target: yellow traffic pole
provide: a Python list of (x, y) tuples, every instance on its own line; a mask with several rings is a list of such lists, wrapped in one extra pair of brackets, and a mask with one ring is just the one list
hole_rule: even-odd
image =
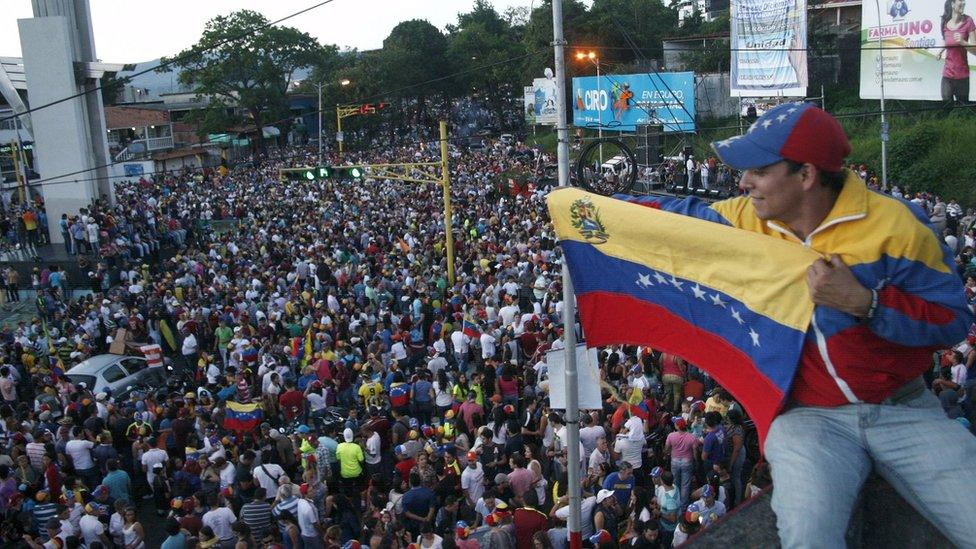
[(452, 227), (452, 215), (450, 181), (448, 156), (447, 127), (447, 121), (441, 120), (439, 124), (440, 131), (441, 173), (444, 207), (444, 222), (446, 243), (448, 275), (449, 283), (453, 286), (455, 283), (455, 270), (454, 247)]
[(26, 204), (25, 189), (25, 182), (23, 181), (21, 169), (20, 165), (19, 148), (16, 140), (11, 140), (11, 155), (16, 176), (16, 180), (18, 185), (20, 201), (21, 205)]
[[(341, 123), (342, 117), (340, 113), (340, 108), (337, 104), (336, 108), (337, 124), (337, 138), (342, 132), (342, 128)], [(342, 140), (338, 140), (339, 153), (341, 154), (344, 149), (343, 145), (344, 141), (344, 135)]]

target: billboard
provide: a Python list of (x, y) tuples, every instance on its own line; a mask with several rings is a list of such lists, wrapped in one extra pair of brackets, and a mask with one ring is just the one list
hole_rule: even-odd
[(535, 78), (532, 87), (535, 124), (546, 125), (556, 125), (558, 112), (556, 106), (556, 81), (552, 78)]
[(733, 0), (730, 5), (731, 45), (731, 95), (741, 97), (806, 97), (808, 78), (807, 65), (807, 0)]
[(533, 125), (536, 123), (535, 104), (535, 95), (533, 86), (525, 86), (523, 93), (523, 108), (526, 125)]
[[(878, 100), (881, 96), (881, 82), (882, 68), (879, 62), (883, 55), (884, 90), (886, 98), (913, 100), (943, 100), (941, 88), (944, 75), (949, 80), (966, 81), (966, 87), (972, 70), (963, 49), (951, 47), (968, 38), (949, 30), (943, 38), (941, 19), (944, 3), (931, 0), (883, 0), (878, 7), (873, 1), (862, 4), (860, 98)], [(976, 90), (969, 90), (969, 100), (976, 96)]]
[(573, 78), (573, 124), (578, 127), (602, 128), (606, 130), (635, 131), (638, 125), (661, 124), (665, 132), (695, 132), (695, 90), (694, 73), (690, 72), (613, 75)]

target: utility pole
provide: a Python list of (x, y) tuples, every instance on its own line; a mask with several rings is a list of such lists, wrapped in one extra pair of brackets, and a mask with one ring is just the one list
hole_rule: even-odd
[[(569, 500), (569, 513), (568, 522), (570, 549), (582, 548), (581, 527), (581, 491), (579, 441), (578, 377), (576, 359), (575, 308), (575, 297), (567, 262), (562, 260), (563, 312), (566, 402), (568, 490)], [(570, 170), (569, 145), (569, 134), (566, 117), (566, 68), (564, 54), (565, 42), (563, 32), (562, 0), (552, 0), (553, 42), (555, 62), (557, 121), (557, 162), (559, 187), (568, 187)]]
[[(885, 97), (884, 48), (883, 39), (879, 32), (878, 49), (878, 63), (880, 71), (880, 111), (881, 115), (880, 124), (880, 129), (882, 172), (882, 191), (888, 191), (887, 166), (887, 145), (889, 130), (886, 114), (885, 103)], [(881, 13), (879, 0), (875, 0), (879, 28), (881, 24)]]
[(322, 139), (323, 141), (322, 120), (322, 91), (323, 83), (316, 84), (318, 94), (317, 99), (317, 113), (318, 121), (317, 125), (318, 159), (319, 164), (323, 162), (322, 151), (323, 153), (323, 146)]
[(440, 138), (441, 166), (441, 182), (443, 194), (445, 241), (447, 260), (448, 280), (452, 286), (456, 283), (455, 274), (454, 249), (452, 219), (451, 188), (449, 170), (448, 142), (447, 123), (444, 119), (439, 122)]

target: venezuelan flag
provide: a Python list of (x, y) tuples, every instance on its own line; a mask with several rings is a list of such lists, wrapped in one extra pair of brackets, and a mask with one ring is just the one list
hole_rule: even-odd
[(250, 403), (244, 404), (233, 401), (227, 401), (224, 420), (224, 429), (241, 432), (251, 431), (259, 426), (263, 418), (263, 411), (257, 403)]
[(820, 256), (806, 247), (751, 232), (572, 189), (563, 189), (549, 194), (548, 206), (573, 282), (587, 345), (592, 347), (619, 344), (645, 345), (680, 356), (710, 374), (745, 407), (763, 439), (786, 397), (795, 374), (813, 308), (805, 282), (806, 268)]
[(307, 331), (305, 337), (302, 360), (302, 366), (307, 365), (310, 361), (312, 357), (313, 353), (312, 333), (311, 326)]
[(480, 338), (481, 332), (477, 324), (470, 316), (466, 314), (463, 318), (462, 323), (462, 332), (470, 338), (472, 339), (476, 339)]

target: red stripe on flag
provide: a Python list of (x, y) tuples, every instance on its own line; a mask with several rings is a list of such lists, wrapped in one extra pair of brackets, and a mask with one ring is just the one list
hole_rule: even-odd
[(945, 325), (951, 323), (955, 318), (955, 314), (948, 308), (924, 300), (916, 296), (903, 292), (892, 284), (885, 286), (879, 293), (879, 303), (884, 306), (895, 309), (913, 320), (938, 325)]
[(709, 373), (743, 405), (755, 423), (762, 444), (773, 420), (777, 414), (785, 397), (774, 384), (760, 372), (749, 356), (719, 336), (695, 326), (661, 306), (620, 294), (596, 291), (576, 296), (588, 347), (595, 347), (615, 344), (648, 345), (658, 350), (677, 355)]

